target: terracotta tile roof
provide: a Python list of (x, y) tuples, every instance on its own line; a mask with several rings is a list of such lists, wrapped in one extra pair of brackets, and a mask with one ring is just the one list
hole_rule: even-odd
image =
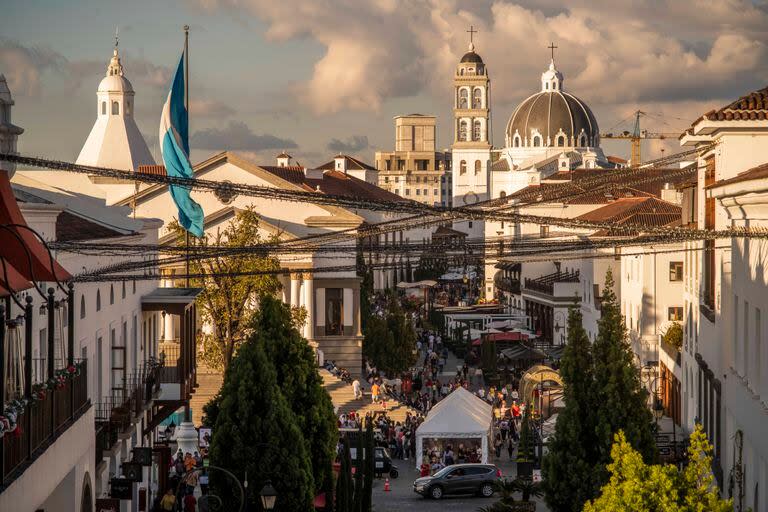
[(680, 224), (682, 210), (680, 206), (652, 197), (643, 198), (621, 198), (612, 203), (577, 217), (580, 220), (596, 222), (608, 222), (618, 225), (631, 225), (640, 227), (651, 226), (657, 227)]
[(768, 116), (768, 86), (744, 96), (724, 107), (718, 110), (709, 112), (703, 116), (708, 119), (721, 121), (726, 120), (765, 120)]
[(467, 237), (467, 233), (450, 228), (446, 226), (439, 226), (435, 231), (432, 236), (435, 238), (448, 237), (452, 236)]
[(331, 170), (326, 170), (321, 178), (311, 178), (306, 176), (303, 167), (290, 167), (262, 166), (263, 169), (289, 182), (302, 186), (308, 191), (318, 191), (326, 194), (373, 200), (410, 202), (410, 200), (342, 172)]
[(124, 236), (125, 234), (66, 211), (64, 211), (57, 216), (56, 225), (56, 237), (57, 241), (68, 241), (91, 240)]
[[(339, 154), (336, 158), (341, 157), (345, 158), (347, 168), (355, 170), (376, 170), (376, 168), (369, 165), (353, 157), (346, 155)], [(318, 169), (327, 170), (331, 170), (335, 169), (335, 159), (328, 162), (317, 167)]]
[(764, 164), (745, 171), (733, 177), (724, 180), (718, 181), (704, 188), (709, 189), (726, 185), (758, 179), (768, 178), (768, 163), (764, 163)]
[(628, 160), (615, 156), (607, 156), (606, 158), (608, 162), (615, 164), (627, 164)]
[(166, 176), (166, 168), (162, 165), (139, 165), (136, 171), (137, 173), (153, 175), (162, 176)]
[(508, 171), (510, 170), (509, 165), (507, 159), (502, 157), (498, 160), (492, 163), (492, 171)]
[[(665, 178), (665, 174), (681, 171), (677, 168), (669, 169), (652, 168), (654, 169), (640, 169), (636, 170), (636, 176), (649, 178), (647, 182), (630, 185), (623, 185), (618, 179), (610, 188), (593, 191), (578, 184), (578, 180), (586, 178), (593, 178), (605, 172), (608, 180), (612, 171), (604, 169), (580, 169), (558, 172), (547, 178), (539, 185), (530, 186), (508, 196), (507, 199), (525, 199), (531, 192), (536, 191), (541, 195), (541, 203), (547, 202), (549, 197), (553, 201), (568, 204), (601, 204), (625, 197), (659, 197), (666, 181), (675, 185), (690, 179), (690, 176), (678, 176), (674, 178)], [(565, 199), (557, 199), (558, 196), (572, 192), (580, 195)]]

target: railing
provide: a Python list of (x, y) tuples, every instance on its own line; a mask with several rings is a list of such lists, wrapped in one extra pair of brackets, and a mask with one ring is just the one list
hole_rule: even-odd
[(163, 368), (160, 377), (160, 381), (163, 383), (180, 383), (180, 373), (181, 363), (180, 359), (181, 355), (181, 348), (180, 344), (171, 344), (165, 343), (161, 349), (160, 361), (162, 362)]
[(123, 387), (113, 390), (113, 394), (97, 405), (95, 417), (96, 429), (96, 465), (102, 461), (104, 451), (108, 451), (117, 441), (120, 434), (125, 433), (130, 429), (136, 418), (140, 417), (160, 390), (161, 377), (165, 369), (162, 363), (151, 358), (142, 368), (130, 374), (123, 382)]
[(676, 365), (681, 366), (681, 350), (664, 340), (662, 335), (660, 344), (665, 353), (673, 360), (674, 360)]
[(504, 292), (515, 294), (520, 294), (520, 283), (519, 279), (515, 279), (508, 277), (504, 277), (500, 274), (497, 274), (494, 278), (494, 284), (497, 289)]
[(0, 474), (0, 488), (8, 484), (25, 470), (49, 446), (90, 406), (87, 395), (87, 361), (81, 361), (80, 374), (67, 379), (61, 387), (46, 391), (40, 399), (29, 402), (17, 419), (19, 427), (18, 433), (6, 433), (0, 440), (3, 446), (3, 457)]
[(554, 294), (554, 283), (575, 283), (579, 282), (579, 270), (575, 271), (557, 272), (534, 279), (528, 278), (525, 279), (524, 287), (529, 290), (536, 291), (550, 295)]

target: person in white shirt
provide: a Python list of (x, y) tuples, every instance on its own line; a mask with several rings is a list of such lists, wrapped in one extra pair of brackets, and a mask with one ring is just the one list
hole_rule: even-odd
[(353, 391), (354, 395), (354, 399), (362, 398), (363, 396), (361, 389), (361, 385), (359, 380), (355, 379), (352, 384)]

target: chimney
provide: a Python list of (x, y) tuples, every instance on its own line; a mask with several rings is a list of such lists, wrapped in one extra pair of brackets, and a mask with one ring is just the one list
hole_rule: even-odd
[(334, 164), (334, 169), (341, 172), (346, 173), (347, 171), (347, 161), (346, 156), (340, 154), (334, 158), (335, 166)]
[(671, 183), (665, 183), (661, 192), (661, 199), (664, 201), (675, 204), (680, 205), (682, 204), (682, 194), (672, 187)]
[(565, 154), (567, 153), (561, 153), (558, 158), (558, 171), (568, 171), (570, 168), (570, 158)]
[(324, 170), (320, 169), (312, 169), (304, 167), (303, 170), (305, 177), (309, 179), (323, 179), (324, 175)]
[(288, 167), (292, 165), (292, 157), (284, 151), (278, 155), (277, 158), (277, 166), (280, 167)]

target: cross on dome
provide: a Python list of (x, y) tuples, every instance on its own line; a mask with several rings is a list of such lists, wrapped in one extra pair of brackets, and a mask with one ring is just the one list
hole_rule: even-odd
[(545, 92), (562, 91), (563, 77), (562, 73), (555, 68), (554, 57), (554, 50), (558, 48), (553, 42), (547, 47), (551, 52), (551, 61), (548, 70), (543, 73), (541, 78), (542, 84), (541, 91)]
[(480, 31), (475, 30), (473, 26), (474, 25), (470, 25), (470, 29), (465, 32), (470, 33), (469, 51), (473, 53), (475, 46), (474, 48), (473, 37), (474, 33), (478, 33)]

